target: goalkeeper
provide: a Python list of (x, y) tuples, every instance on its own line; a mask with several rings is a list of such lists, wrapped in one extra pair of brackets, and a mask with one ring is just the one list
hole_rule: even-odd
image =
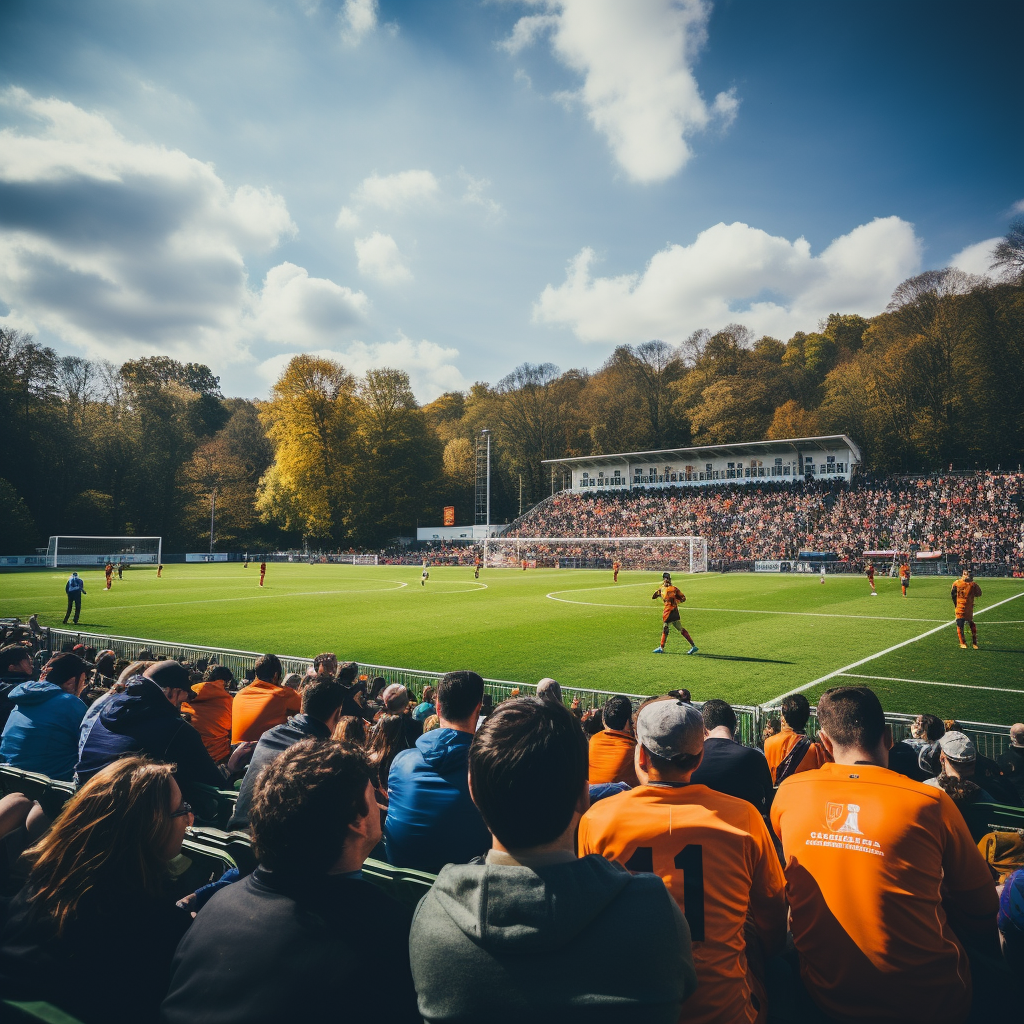
[(687, 630), (681, 625), (678, 607), (680, 603), (685, 602), (685, 595), (671, 583), (671, 574), (666, 571), (663, 575), (663, 584), (652, 596), (652, 601), (660, 598), (663, 602), (663, 630), (660, 644), (652, 653), (664, 653), (670, 627), (676, 628), (691, 645), (687, 653), (691, 655), (696, 654), (699, 650)]

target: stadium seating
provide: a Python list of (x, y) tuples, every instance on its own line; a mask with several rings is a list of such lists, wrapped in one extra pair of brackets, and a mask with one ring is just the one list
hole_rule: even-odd
[(237, 791), (219, 789), (196, 782), (191, 788), (191, 794), (195, 799), (194, 813), (197, 822), (204, 825), (211, 825), (220, 828), (225, 828), (232, 813), (238, 795)]
[(1003, 805), (985, 802), (978, 802), (960, 807), (975, 841), (980, 841), (983, 836), (992, 832), (1017, 832), (1024, 836), (1024, 808)]

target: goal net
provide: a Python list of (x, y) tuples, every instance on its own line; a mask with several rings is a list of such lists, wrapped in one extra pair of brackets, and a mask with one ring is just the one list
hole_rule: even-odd
[(543, 537), (489, 538), (484, 540), (483, 563), (485, 567), (521, 567), (524, 561), (531, 567), (580, 568), (610, 568), (617, 560), (623, 569), (670, 570), (691, 573), (707, 571), (707, 540), (701, 537), (652, 537), (611, 537), (589, 538)]
[(50, 536), (47, 554), (47, 565), (52, 567), (71, 566), (101, 566), (109, 562), (131, 565), (160, 564), (162, 552), (162, 537), (111, 536)]

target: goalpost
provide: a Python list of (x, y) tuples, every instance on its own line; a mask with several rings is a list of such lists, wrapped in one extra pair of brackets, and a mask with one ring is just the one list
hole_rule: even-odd
[(617, 560), (623, 569), (668, 570), (690, 573), (707, 572), (707, 538), (693, 536), (677, 537), (636, 536), (632, 537), (542, 537), (486, 538), (483, 542), (483, 567), (520, 567), (524, 561), (531, 567), (580, 568), (610, 568)]
[(46, 565), (54, 568), (65, 566), (102, 566), (109, 562), (133, 565), (160, 564), (162, 557), (162, 537), (58, 535), (49, 537)]

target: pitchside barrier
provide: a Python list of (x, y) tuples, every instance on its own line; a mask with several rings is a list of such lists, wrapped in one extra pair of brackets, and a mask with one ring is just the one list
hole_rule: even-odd
[[(102, 650), (113, 650), (118, 658), (137, 660), (141, 651), (150, 650), (156, 658), (195, 661), (205, 659), (229, 668), (236, 679), (242, 679), (246, 671), (253, 668), (261, 654), (256, 652), (138, 638), (98, 634), (51, 627), (47, 627), (50, 651), (67, 644), (82, 644)], [(371, 678), (382, 677), (389, 683), (401, 683), (418, 696), (426, 685), (436, 685), (445, 673), (359, 662), (359, 672)], [(763, 729), (769, 719), (779, 719), (778, 707), (767, 706), (732, 705), (737, 717), (738, 740), (746, 746), (762, 746)], [(1009, 747), (1009, 726), (995, 724), (958, 721), (964, 732), (972, 738), (981, 754), (994, 759)], [(603, 706), (608, 697), (625, 692), (581, 688), (562, 685), (563, 698), (568, 704), (577, 699), (583, 711)], [(496, 704), (512, 696), (515, 690), (521, 695), (535, 694), (537, 684), (484, 678), (485, 690)], [(886, 712), (886, 720), (891, 725), (895, 742), (907, 738), (916, 715)], [(294, 672), (304, 675), (313, 662), (311, 658), (278, 655), (284, 674)], [(812, 711), (807, 730), (813, 737), (817, 732), (816, 707)], [(635, 708), (646, 699), (645, 695), (627, 694)], [(703, 702), (693, 702), (699, 708)]]

